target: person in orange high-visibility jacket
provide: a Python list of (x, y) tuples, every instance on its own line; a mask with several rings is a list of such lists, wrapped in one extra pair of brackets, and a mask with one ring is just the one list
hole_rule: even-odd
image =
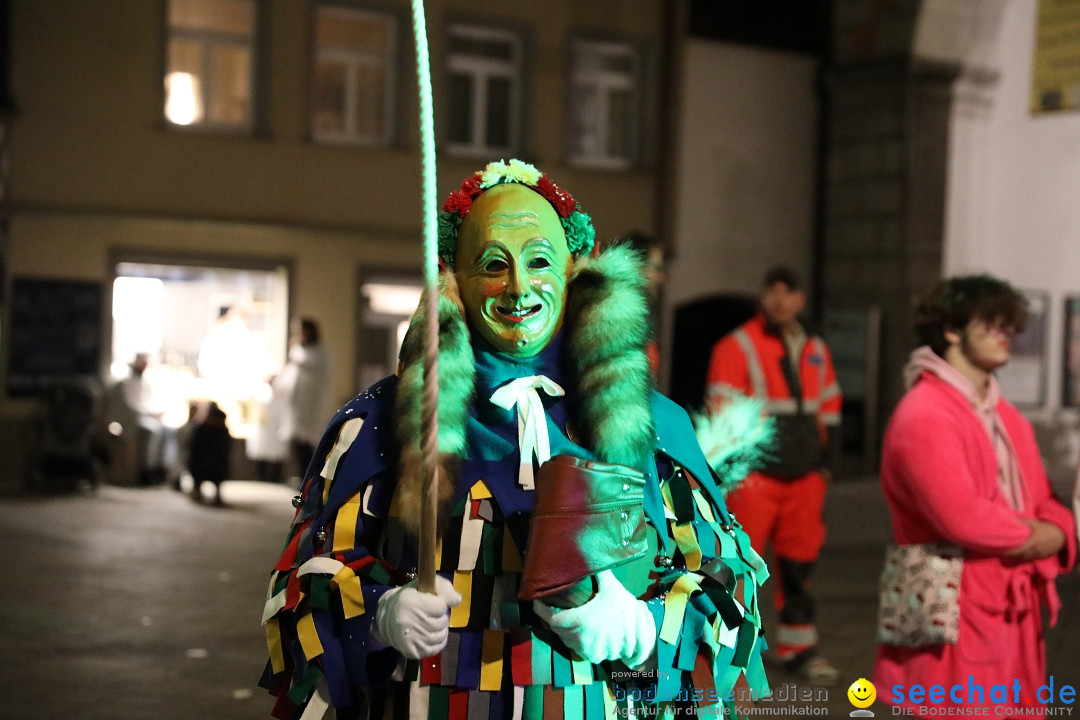
[(817, 685), (832, 685), (840, 680), (840, 674), (816, 649), (818, 638), (814, 620), (814, 600), (810, 593), (811, 574), (825, 538), (823, 512), (829, 469), (838, 442), (842, 398), (829, 351), (822, 337), (808, 333), (797, 319), (807, 300), (793, 271), (778, 266), (766, 272), (760, 297), (761, 309), (757, 315), (724, 337), (713, 347), (707, 378), (707, 402), (710, 413), (718, 412), (733, 394), (749, 395), (764, 403), (764, 410), (774, 419), (776, 431), (773, 447), (765, 463), (727, 496), (728, 505), (749, 535), (755, 549), (764, 554), (770, 542), (781, 582), (776, 592), (780, 623), (775, 646), (787, 670)]

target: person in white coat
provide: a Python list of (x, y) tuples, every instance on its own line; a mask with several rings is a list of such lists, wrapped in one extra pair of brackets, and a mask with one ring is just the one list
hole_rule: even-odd
[(320, 439), (330, 416), (329, 397), (331, 364), (329, 356), (321, 342), (318, 323), (310, 318), (301, 318), (293, 322), (290, 348), (287, 362), (281, 373), (281, 386), (288, 400), (281, 426), (282, 437), (290, 444), (298, 465), (298, 472), (302, 477), (310, 463), (316, 446)]

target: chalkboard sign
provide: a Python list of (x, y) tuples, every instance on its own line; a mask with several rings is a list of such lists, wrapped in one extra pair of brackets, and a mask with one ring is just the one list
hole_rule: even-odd
[(103, 292), (102, 284), (96, 282), (31, 278), (13, 278), (11, 299), (11, 325), (8, 337), (10, 344), (8, 376), (8, 393), (13, 396), (36, 395), (53, 380), (97, 377), (101, 355)]

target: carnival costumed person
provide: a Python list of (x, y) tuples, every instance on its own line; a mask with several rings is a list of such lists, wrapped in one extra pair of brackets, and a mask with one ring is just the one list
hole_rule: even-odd
[(310, 719), (333, 707), (337, 718), (601, 718), (654, 706), (682, 710), (722, 706), (737, 682), (748, 694), (767, 695), (756, 592), (768, 571), (724, 506), (718, 482), (682, 409), (654, 391), (645, 349), (650, 328), (641, 259), (632, 249), (617, 246), (591, 258), (595, 230), (574, 199), (531, 165), (513, 160), (489, 164), (450, 195), (438, 219), (441, 274), (439, 377), (439, 514), (436, 594), (420, 593), (415, 578), (420, 497), (421, 318), (416, 318), (402, 349), (400, 371), (353, 399), (331, 421), (305, 482), (286, 547), (272, 574), (263, 617), (271, 656), (262, 684), (278, 697), (274, 717)]

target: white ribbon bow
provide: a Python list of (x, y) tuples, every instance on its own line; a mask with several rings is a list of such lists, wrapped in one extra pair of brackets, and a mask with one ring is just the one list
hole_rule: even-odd
[(546, 376), (538, 375), (519, 378), (505, 384), (495, 391), (490, 398), (492, 403), (507, 410), (517, 407), (518, 429), (518, 442), (520, 450), (519, 484), (524, 488), (530, 490), (534, 489), (534, 477), (532, 459), (534, 454), (541, 464), (551, 457), (550, 444), (545, 413), (538, 389), (553, 397), (566, 395), (564, 389)]

